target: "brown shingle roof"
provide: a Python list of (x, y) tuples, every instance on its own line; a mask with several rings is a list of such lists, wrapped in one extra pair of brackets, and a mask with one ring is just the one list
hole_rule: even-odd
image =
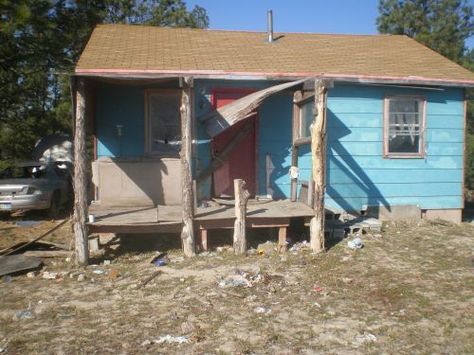
[(93, 74), (114, 73), (119, 74), (156, 73), (181, 74), (185, 73), (204, 74), (264, 75), (269, 76), (304, 76), (315, 75), (390, 78), (404, 80), (414, 77), (444, 82), (457, 82), (467, 84), (474, 84), (474, 74), (406, 36), (388, 35), (337, 35), (294, 33), (275, 33), (276, 42), (266, 43), (267, 34), (263, 32), (247, 32), (212, 30), (166, 28), (132, 25), (99, 25), (94, 31), (77, 64), (76, 74)]

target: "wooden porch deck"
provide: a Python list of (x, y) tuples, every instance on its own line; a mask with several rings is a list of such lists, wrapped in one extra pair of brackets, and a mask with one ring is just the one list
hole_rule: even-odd
[[(182, 226), (182, 206), (176, 206), (140, 207), (118, 207), (102, 206), (98, 204), (92, 204), (88, 212), (96, 217), (94, 223), (88, 223), (89, 233), (124, 233), (128, 234), (155, 233), (180, 233)], [(287, 233), (287, 229), (292, 218), (309, 218), (315, 215), (313, 210), (302, 202), (291, 202), (287, 200), (282, 200), (263, 202), (250, 200), (247, 206), (247, 227), (252, 228), (279, 228), (279, 243), (283, 246)], [(198, 207), (194, 219), (195, 230), (199, 232), (201, 250), (207, 250), (207, 230), (212, 229), (229, 229), (234, 227), (235, 216), (233, 205), (217, 205), (206, 207)]]

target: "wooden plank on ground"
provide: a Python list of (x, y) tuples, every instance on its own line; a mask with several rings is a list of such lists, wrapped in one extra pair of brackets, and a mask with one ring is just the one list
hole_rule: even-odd
[(12, 274), (17, 273), (23, 271), (31, 270), (35, 269), (39, 267), (43, 264), (42, 259), (34, 257), (30, 257), (20, 254), (16, 255), (8, 255), (0, 256), (0, 276)]

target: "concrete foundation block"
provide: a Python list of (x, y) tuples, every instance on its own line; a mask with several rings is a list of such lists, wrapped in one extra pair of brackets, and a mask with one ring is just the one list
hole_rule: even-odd
[(422, 212), (419, 206), (413, 205), (395, 205), (391, 206), (368, 206), (366, 216), (376, 218), (382, 221), (392, 221), (415, 220), (420, 220), (422, 217)]
[(422, 217), (429, 220), (440, 219), (454, 223), (458, 224), (462, 222), (462, 209), (441, 209), (437, 210), (431, 209), (433, 210), (425, 210)]

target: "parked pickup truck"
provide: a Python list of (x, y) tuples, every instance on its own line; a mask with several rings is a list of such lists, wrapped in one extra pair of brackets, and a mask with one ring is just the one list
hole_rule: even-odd
[(0, 172), (0, 212), (9, 212), (21, 210), (47, 210), (49, 217), (55, 217), (62, 207), (66, 206), (70, 201), (72, 197), (72, 192), (70, 168), (67, 163), (61, 162), (26, 162), (10, 166)]

